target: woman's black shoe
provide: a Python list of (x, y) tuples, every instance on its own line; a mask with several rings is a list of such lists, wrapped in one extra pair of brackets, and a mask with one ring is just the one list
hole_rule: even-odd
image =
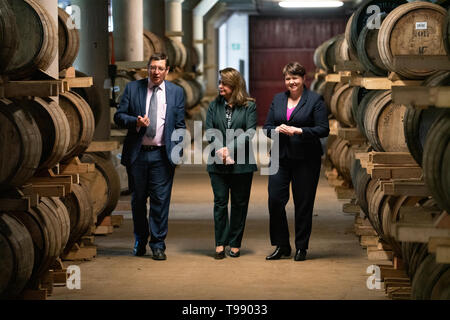
[(240, 256), (240, 251), (234, 252), (230, 250), (229, 255), (231, 257), (236, 258)]
[(274, 252), (270, 255), (266, 257), (266, 260), (277, 260), (283, 257), (290, 257), (291, 253), (291, 248), (289, 247), (281, 246), (277, 246)]
[(296, 254), (294, 258), (295, 261), (305, 261), (306, 259), (306, 257), (307, 251), (302, 249), (298, 249), (296, 252)]
[(224, 259), (225, 257), (225, 250), (224, 250), (220, 252), (216, 252), (215, 255), (215, 257), (213, 258), (218, 259)]

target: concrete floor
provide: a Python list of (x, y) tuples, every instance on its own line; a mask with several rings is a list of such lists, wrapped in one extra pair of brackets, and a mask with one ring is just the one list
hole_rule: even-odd
[[(223, 260), (214, 260), (214, 236), (212, 212), (213, 198), (208, 175), (202, 168), (178, 168), (175, 178), (169, 222), (169, 232), (167, 240), (167, 261), (154, 261), (148, 254), (143, 257), (132, 257), (133, 236), (130, 212), (114, 212), (124, 215), (124, 224), (111, 235), (96, 237), (95, 242), (98, 247), (98, 255), (94, 260), (86, 262), (65, 262), (65, 266), (78, 265), (81, 269), (81, 290), (70, 290), (65, 287), (55, 288), (50, 300), (67, 299), (151, 299), (164, 300), (168, 299), (217, 300), (237, 299), (280, 300), (290, 299), (321, 300), (326, 299), (347, 300), (351, 299), (378, 300), (386, 299), (383, 290), (369, 290), (366, 286), (366, 268), (377, 261), (368, 261), (365, 251), (361, 248), (353, 231), (354, 216), (341, 213), (342, 202), (337, 200), (334, 191), (322, 175), (319, 185), (313, 222), (313, 228), (307, 260), (303, 262), (295, 262), (291, 259), (275, 261), (265, 261), (265, 256), (273, 251), (269, 238), (267, 199), (267, 177), (255, 174), (241, 256), (236, 259), (228, 257)], [(287, 208), (290, 219), (291, 241), (293, 246), (293, 204), (291, 199)]]

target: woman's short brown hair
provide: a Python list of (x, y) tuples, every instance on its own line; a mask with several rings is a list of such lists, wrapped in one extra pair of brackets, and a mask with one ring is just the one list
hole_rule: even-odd
[(288, 74), (294, 75), (298, 76), (303, 77), (305, 76), (306, 72), (305, 68), (299, 63), (297, 62), (289, 62), (283, 69), (283, 76), (285, 76)]

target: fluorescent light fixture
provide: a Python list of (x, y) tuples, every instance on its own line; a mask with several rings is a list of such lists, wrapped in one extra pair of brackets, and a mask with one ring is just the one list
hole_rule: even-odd
[(330, 1), (320, 0), (306, 0), (302, 1), (283, 1), (279, 2), (279, 6), (283, 7), (284, 8), (315, 8), (334, 7), (339, 7), (343, 6), (343, 2), (341, 1), (336, 1), (328, 0)]

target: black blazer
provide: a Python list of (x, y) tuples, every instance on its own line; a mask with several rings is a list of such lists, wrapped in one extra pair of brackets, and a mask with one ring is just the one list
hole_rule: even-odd
[[(215, 100), (210, 103), (207, 114), (206, 123), (206, 130), (211, 129), (216, 129), (220, 134), (222, 143), (218, 145), (218, 148), (227, 146), (233, 156), (235, 164), (231, 165), (217, 164), (219, 163), (208, 164), (207, 168), (207, 172), (236, 174), (253, 172), (257, 170), (257, 167), (253, 152), (251, 141), (255, 133), (257, 122), (256, 104), (253, 102), (248, 102), (248, 106), (235, 106), (231, 120), (231, 130), (236, 130), (243, 129), (240, 135), (235, 136), (229, 141), (227, 141), (226, 132), (227, 128), (225, 106), (226, 102), (222, 96), (218, 96)], [(245, 158), (243, 163), (238, 163), (238, 156), (240, 152)], [(212, 150), (208, 162), (212, 161), (215, 156), (215, 150)], [(216, 140), (207, 134), (209, 144)]]
[(287, 104), (289, 95), (289, 91), (276, 94), (272, 102), (264, 127), (267, 131), (267, 136), (271, 139), (271, 131), (282, 124), (301, 128), (304, 134), (291, 136), (283, 134), (279, 134), (279, 151), (280, 159), (303, 159), (311, 157), (320, 157), (323, 153), (320, 141), (320, 138), (329, 136), (329, 124), (327, 110), (321, 96), (305, 87), (303, 93), (302, 97), (292, 114), (289, 121), (287, 119)]
[[(119, 105), (118, 109), (114, 116), (114, 121), (119, 127), (128, 129), (127, 135), (124, 142), (121, 163), (125, 166), (131, 165), (137, 158), (142, 143), (142, 139), (147, 129), (143, 127), (138, 131), (136, 130), (137, 116), (145, 116), (146, 99), (148, 90), (148, 78), (139, 80), (131, 82), (127, 84)], [(172, 160), (171, 153), (174, 147), (183, 140), (171, 141), (173, 130), (186, 128), (185, 122), (184, 93), (182, 88), (168, 81), (165, 81), (166, 95), (166, 105), (167, 103), (164, 131), (164, 141), (168, 158), (172, 166), (176, 165)], [(181, 149), (180, 156), (183, 154)]]

